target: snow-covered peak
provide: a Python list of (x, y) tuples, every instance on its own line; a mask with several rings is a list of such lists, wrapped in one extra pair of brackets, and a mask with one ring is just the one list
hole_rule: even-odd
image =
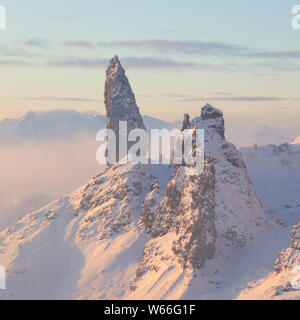
[[(205, 157), (211, 160), (215, 170), (215, 198), (216, 196), (215, 221), (219, 236), (219, 246), (222, 247), (227, 234), (234, 230), (235, 237), (235, 241), (239, 243), (246, 243), (257, 230), (266, 226), (266, 222), (262, 205), (250, 180), (241, 154), (232, 143), (227, 142), (224, 133), (224, 121), (223, 112), (207, 103), (202, 109), (200, 117), (195, 118), (192, 122), (194, 127), (198, 129), (204, 129), (205, 141), (204, 149)], [(226, 235), (220, 238), (220, 234)]]
[[(90, 135), (93, 140), (98, 130), (105, 128), (106, 124), (106, 116), (94, 111), (79, 112), (75, 110), (53, 110), (37, 111), (29, 111), (15, 119), (7, 119), (0, 121), (0, 143), (8, 143), (23, 142), (27, 140), (36, 141), (58, 139), (68, 139), (80, 134)], [(155, 118), (148, 116), (144, 116), (143, 119), (147, 129), (157, 129), (166, 128), (170, 129), (174, 127), (171, 123)]]
[(15, 142), (22, 142), (28, 140), (38, 141), (55, 139), (59, 138), (64, 139), (68, 139), (82, 133), (96, 135), (97, 131), (105, 126), (105, 116), (98, 114), (93, 115), (83, 112), (79, 112), (75, 110), (46, 110), (44, 111), (27, 111), (24, 115), (17, 119), (13, 119), (0, 121), (0, 143)]
[(20, 122), (32, 119), (33, 117), (34, 119), (35, 113), (31, 111), (28, 111), (26, 112), (19, 117), (18, 120)]
[(225, 138), (225, 134), (224, 121), (223, 112), (218, 109), (207, 103), (202, 109), (201, 112), (201, 116), (196, 118), (193, 120), (194, 126), (199, 128), (203, 128), (210, 132), (211, 133), (216, 132), (222, 137), (220, 138)]
[(222, 111), (218, 109), (213, 107), (211, 104), (207, 103), (202, 109), (201, 111), (201, 115), (203, 119), (204, 120), (208, 119), (213, 118), (223, 117), (223, 113)]
[(300, 146), (300, 136), (298, 136), (298, 137), (294, 139), (291, 143), (291, 144), (295, 145), (299, 144)]

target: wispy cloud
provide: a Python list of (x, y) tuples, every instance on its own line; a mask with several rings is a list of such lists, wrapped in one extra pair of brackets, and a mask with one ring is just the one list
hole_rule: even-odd
[(126, 41), (100, 42), (97, 44), (104, 48), (127, 48), (136, 50), (147, 51), (151, 50), (162, 53), (180, 53), (192, 55), (219, 55), (249, 58), (264, 58), (269, 59), (292, 58), (300, 58), (300, 50), (272, 51), (260, 50), (246, 46), (221, 42), (190, 41), (178, 41), (158, 39), (156, 40)]
[(124, 65), (133, 68), (137, 69), (160, 68), (194, 68), (199, 66), (195, 63), (189, 62), (179, 62), (171, 59), (165, 58), (158, 58), (148, 57), (144, 58), (136, 57), (131, 57), (127, 58), (124, 58), (123, 61)]
[(225, 96), (221, 97), (194, 97), (184, 98), (180, 101), (188, 102), (205, 101), (222, 101), (241, 102), (264, 102), (279, 101), (298, 100), (297, 98), (276, 97), (268, 96)]
[(36, 97), (21, 97), (17, 99), (19, 100), (38, 101), (61, 101), (80, 102), (96, 102), (103, 101), (99, 99), (95, 99), (76, 97), (67, 97), (49, 96), (38, 96)]
[(228, 92), (221, 91), (217, 91), (212, 93), (213, 95), (217, 95), (220, 96), (218, 95), (227, 96), (235, 96), (235, 94)]
[(273, 62), (268, 61), (252, 63), (249, 66), (251, 69), (258, 70), (279, 71), (294, 72), (299, 72), (300, 70), (300, 64), (297, 64), (288, 62), (284, 62), (280, 60), (275, 60), (277, 61), (271, 61)]
[(32, 47), (43, 48), (48, 48), (49, 46), (49, 45), (48, 41), (41, 39), (34, 38), (30, 38), (22, 41), (21, 42), (23, 45)]
[[(168, 98), (177, 99), (178, 101), (189, 102), (197, 102), (197, 101), (201, 102), (214, 101), (221, 101), (244, 102), (258, 102), (279, 101), (300, 100), (300, 99), (296, 98), (277, 97), (271, 96), (239, 96), (231, 95), (233, 96), (225, 95), (227, 93), (223, 93), (223, 96), (219, 96), (199, 97), (195, 96), (186, 94), (182, 94), (170, 93), (169, 94), (155, 95), (139, 95), (140, 97), (149, 98)], [(219, 93), (214, 93), (217, 94)]]
[[(76, 39), (72, 40), (67, 40), (63, 42), (63, 45), (70, 47), (87, 48), (87, 49), (99, 47), (111, 49), (122, 49), (120, 48), (131, 49), (146, 52), (153, 51), (151, 52), (168, 53), (179, 53), (188, 55), (209, 56), (224, 56), (245, 58), (270, 59), (295, 59), (300, 57), (300, 50), (267, 50), (255, 48), (252, 48), (248, 46), (217, 41), (201, 41), (179, 40), (158, 39), (142, 40), (117, 40), (109, 42), (99, 41), (101, 42), (93, 42), (82, 39)], [(40, 48), (45, 48), (49, 47), (49, 41), (44, 39), (32, 38), (21, 41), (22, 45)]]
[[(218, 65), (210, 64), (203, 64), (185, 61), (177, 61), (169, 58), (141, 57), (128, 57), (121, 60), (125, 68), (138, 69), (144, 69), (159, 70), (163, 69), (174, 70), (182, 70), (186, 69), (194, 71), (225, 71), (238, 69), (236, 64), (222, 64)], [(107, 67), (109, 62), (109, 58), (72, 58), (68, 59), (52, 59), (42, 62), (37, 62), (32, 60), (20, 59), (4, 59), (0, 60), (0, 65), (13, 66), (27, 66), (44, 67), (67, 68), (80, 68), (92, 70), (99, 69), (103, 69)]]
[(29, 62), (25, 60), (21, 59), (8, 59), (10, 60), (4, 59), (0, 59), (0, 65), (5, 66), (31, 66), (33, 65)]
[(169, 93), (167, 94), (155, 95), (143, 94), (139, 94), (136, 96), (143, 98), (169, 98), (182, 99), (189, 98), (193, 98), (195, 97), (187, 94), (183, 94)]
[[(228, 72), (251, 72), (261, 70), (265, 70), (275, 72), (279, 72), (283, 71), (287, 72), (298, 72), (300, 69), (300, 65), (276, 62), (272, 63), (265, 62), (253, 63), (246, 65), (226, 62), (217, 64), (192, 62), (190, 61), (180, 61), (169, 58), (153, 57), (124, 57), (121, 61), (125, 68), (128, 68), (140, 70), (144, 69), (149, 70), (163, 70), (174, 71), (178, 70), (199, 71)], [(0, 57), (0, 66), (23, 66), (42, 67), (65, 68), (78, 68), (92, 70), (105, 69), (109, 62), (110, 58), (75, 58), (63, 59), (55, 58), (44, 61), (31, 59), (32, 57), (27, 58), (27, 57), (12, 59), (6, 59), (6, 55), (2, 60)], [(275, 76), (271, 73), (269, 74), (259, 74), (256, 76)]]
[[(171, 59), (163, 58), (157, 58), (149, 57), (145, 58), (137, 57), (128, 57), (121, 60), (125, 67), (136, 69), (143, 69), (166, 68), (172, 69), (183, 68), (190, 68), (188, 69), (197, 68), (201, 68), (205, 69), (209, 68), (209, 65), (199, 65), (195, 63), (189, 62), (179, 62)], [(77, 67), (90, 69), (101, 68), (107, 67), (109, 59), (93, 59), (84, 58), (80, 59), (58, 60), (52, 60), (46, 63), (48, 66), (55, 67)]]
[(11, 57), (25, 58), (23, 57), (30, 58), (34, 57), (34, 55), (23, 48), (21, 48), (14, 46), (10, 46), (0, 44), (0, 52), (1, 56), (13, 58)]
[[(209, 97), (198, 97), (186, 94), (168, 93), (170, 94), (155, 95), (141, 94), (137, 94), (138, 97), (143, 98), (166, 98), (175, 99), (178, 101), (190, 102), (194, 102), (219, 101), (244, 102), (266, 102), (279, 101), (300, 100), (300, 99), (296, 98), (277, 97), (265, 96), (227, 96), (217, 97), (213, 96)], [(83, 102), (97, 102), (104, 101), (101, 99), (97, 99), (77, 97), (72, 97), (50, 96), (38, 96), (34, 97), (27, 97), (11, 98), (13, 99), (31, 101), (50, 101)]]
[(193, 41), (178, 41), (159, 39), (154, 40), (128, 41), (99, 42), (98, 45), (105, 48), (127, 48), (144, 51), (154, 50), (160, 52), (175, 53), (179, 53), (201, 55), (213, 54), (214, 55), (234, 55), (249, 52), (250, 49), (246, 47), (238, 45), (223, 43), (225, 42), (215, 42)]
[[(230, 71), (238, 69), (238, 65), (234, 63), (214, 64), (210, 64), (200, 63), (185, 61), (179, 61), (168, 58), (154, 57), (126, 57), (120, 60), (125, 68), (138, 69), (167, 69), (172, 70), (185, 69), (197, 71)], [(61, 60), (51, 60), (46, 63), (46, 65), (51, 67), (84, 68), (89, 69), (106, 68), (110, 59), (77, 58), (73, 59)]]
[(80, 40), (68, 40), (63, 42), (63, 44), (66, 46), (74, 47), (91, 48), (94, 46), (93, 43), (89, 42), (90, 41)]
[(246, 54), (247, 57), (258, 58), (264, 58), (269, 59), (267, 58), (273, 59), (292, 58), (300, 58), (300, 50), (295, 50), (293, 51), (266, 51), (254, 52)]
[[(132, 56), (122, 58), (121, 60), (126, 68), (139, 69), (148, 69), (152, 70), (159, 69), (177, 70), (204, 71), (225, 72), (238, 71), (251, 72), (254, 70), (265, 70), (278, 72), (283, 71), (298, 72), (300, 69), (300, 65), (286, 61), (284, 63), (279, 58), (272, 61), (266, 59), (259, 61), (252, 61), (245, 64), (244, 63), (228, 62), (228, 60), (220, 61), (217, 63), (194, 61), (187, 61), (180, 59), (176, 59), (164, 56), (150, 56), (146, 57)], [(7, 59), (8, 55), (8, 51), (3, 50), (2, 54), (3, 58), (0, 62), (0, 65), (13, 66), (28, 66), (66, 68), (81, 68), (93, 70), (94, 69), (103, 69), (107, 67), (110, 58), (77, 57), (61, 59), (57, 56), (43, 61), (41, 56), (36, 57), (39, 59), (33, 59), (34, 55), (30, 55), (26, 52), (23, 52), (23, 58), (22, 56), (22, 52), (18, 52), (18, 56), (14, 59)], [(91, 43), (78, 40), (74, 40), (67, 45), (86, 47), (93, 45)]]
[(63, 67), (70, 68), (74, 67), (87, 68), (95, 69), (96, 68), (102, 68), (108, 65), (108, 60), (106, 59), (99, 59), (79, 58), (74, 58), (76, 59), (58, 60), (50, 60), (45, 64), (46, 66), (55, 67)]

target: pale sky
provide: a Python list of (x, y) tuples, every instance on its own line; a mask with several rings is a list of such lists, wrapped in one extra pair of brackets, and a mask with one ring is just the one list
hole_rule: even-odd
[(0, 4), (6, 7), (7, 30), (0, 30), (0, 66), (1, 74), (0, 119), (17, 116), (28, 110), (68, 109), (93, 110), (104, 113), (103, 94), (106, 64), (113, 55), (117, 54), (125, 67), (142, 113), (168, 120), (181, 119), (186, 111), (195, 116), (200, 113), (201, 106), (208, 102), (223, 110), (226, 120), (232, 127), (249, 128), (262, 126), (279, 127), (283, 130), (300, 130), (300, 62), (300, 30), (291, 29), (292, 8), (298, 1), (280, 0), (265, 1), (257, 0), (246, 1), (228, 0), (224, 1), (174, 0), (170, 1), (118, 0), (111, 1), (91, 0), (25, 0), (0, 0)]

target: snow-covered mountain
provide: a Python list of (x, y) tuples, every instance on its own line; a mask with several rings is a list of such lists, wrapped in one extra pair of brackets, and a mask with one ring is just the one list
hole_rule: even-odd
[[(300, 265), (300, 225), (299, 221), (300, 217), (300, 148), (296, 143), (291, 144), (272, 145), (261, 147), (256, 146), (242, 149), (242, 151), (248, 170), (250, 176), (263, 202), (269, 218), (277, 224), (273, 237), (268, 241), (273, 241), (272, 251), (277, 247), (276, 256), (279, 251), (278, 258), (273, 258), (271, 267), (266, 269), (265, 276), (257, 278), (248, 284), (247, 288), (240, 293), (237, 299), (300, 299), (300, 291), (295, 289), (292, 284), (294, 279), (299, 278), (300, 270), (293, 269)], [(277, 248), (280, 244), (282, 248)], [(281, 249), (284, 247), (288, 249)]]
[(300, 136), (298, 136), (298, 137), (294, 139), (291, 143), (292, 144), (297, 145), (295, 144), (300, 144)]
[[(40, 141), (56, 139), (69, 139), (80, 134), (90, 135), (94, 138), (99, 130), (106, 127), (106, 116), (95, 112), (80, 112), (73, 110), (50, 110), (48, 111), (29, 111), (18, 119), (5, 119), (0, 122), (0, 143), (11, 143), (22, 142), (27, 140)], [(142, 117), (148, 129), (157, 128), (157, 129), (166, 128), (170, 128), (174, 127), (171, 123), (146, 115)]]
[[(91, 299), (143, 299), (147, 298), (160, 299), (207, 298), (222, 294), (220, 290), (228, 287), (228, 278), (233, 266), (245, 253), (255, 237), (269, 228), (261, 203), (250, 180), (241, 154), (234, 146), (226, 141), (223, 113), (207, 103), (202, 109), (201, 115), (191, 121), (186, 116), (184, 124), (194, 129), (201, 128), (205, 130), (205, 163), (203, 172), (197, 176), (185, 175), (185, 165), (157, 165), (115, 164), (80, 188), (35, 212), (27, 215), (12, 226), (0, 233), (0, 260), (7, 270), (7, 290), (0, 292), (0, 297), (7, 299), (44, 299), (86, 298)], [(140, 115), (134, 103), (129, 103), (124, 92), (132, 92), (125, 73), (112, 72), (112, 68), (121, 68), (119, 60), (114, 58), (107, 71), (110, 85), (106, 87), (105, 96), (113, 89), (117, 94), (114, 98), (118, 103), (109, 103), (108, 123), (114, 123), (116, 119), (122, 120), (134, 115), (130, 120), (133, 127), (140, 127)], [(227, 297), (233, 297), (239, 288), (234, 282)], [(127, 106), (127, 113), (114, 112), (123, 105)]]
[(105, 117), (99, 114), (91, 113), (82, 113), (72, 110), (50, 110), (48, 111), (39, 111), (37, 112), (29, 111), (18, 119), (6, 119), (0, 122), (0, 142), (20, 142), (28, 140), (32, 140), (36, 141), (53, 139), (58, 138), (65, 138), (67, 139), (81, 133), (94, 134), (101, 128), (105, 126)]
[(251, 299), (272, 300), (300, 300), (300, 222), (293, 227), (291, 235), (290, 246), (286, 249), (280, 251), (277, 259), (274, 264), (274, 271), (267, 274), (267, 276), (258, 280), (249, 283), (248, 288), (242, 291), (238, 298), (239, 299), (246, 299), (253, 300)]
[(299, 218), (298, 211), (298, 207), (300, 204), (299, 196), (300, 192), (300, 147), (296, 145), (286, 144), (278, 145), (271, 145), (259, 147), (255, 146), (241, 149), (250, 177), (264, 205), (266, 211), (271, 218), (284, 219), (287, 224), (295, 224)]

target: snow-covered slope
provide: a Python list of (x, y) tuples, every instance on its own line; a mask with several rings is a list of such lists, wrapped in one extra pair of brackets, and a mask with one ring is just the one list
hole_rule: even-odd
[(299, 137), (295, 138), (291, 143), (292, 144), (300, 144), (300, 135)]
[(149, 237), (138, 229), (137, 224), (141, 206), (144, 198), (151, 188), (152, 181), (156, 180), (158, 175), (162, 180), (168, 180), (172, 169), (157, 167), (157, 174), (152, 167), (128, 165), (113, 167), (107, 172), (97, 177), (76, 191), (52, 203), (36, 212), (26, 216), (10, 228), (3, 231), (0, 236), (1, 249), (0, 260), (2, 265), (6, 267), (8, 273), (7, 284), (7, 290), (0, 292), (1, 298), (73, 298), (118, 298), (123, 296), (132, 280), (139, 261), (142, 257), (143, 247)]
[[(40, 141), (55, 139), (69, 139), (77, 135), (82, 134), (96, 136), (97, 131), (105, 127), (106, 120), (106, 116), (95, 112), (80, 112), (73, 110), (51, 110), (47, 111), (29, 111), (18, 119), (7, 119), (0, 121), (0, 143), (9, 143), (22, 142), (27, 140)], [(155, 128), (173, 128), (172, 124), (162, 120), (145, 115), (143, 118), (148, 129)]]
[(208, 152), (204, 173), (198, 177), (192, 178), (184, 175), (183, 167), (179, 167), (173, 172), (173, 168), (156, 165), (138, 165), (114, 166), (79, 189), (36, 212), (28, 215), (10, 228), (3, 231), (0, 235), (0, 261), (8, 270), (8, 289), (0, 293), (2, 298), (128, 298), (197, 298), (221, 285), (223, 276), (230, 268), (231, 258), (243, 252), (243, 248), (259, 230), (264, 230), (266, 226), (261, 205), (248, 178), (241, 156), (233, 145), (228, 144), (212, 124), (220, 120), (221, 114), (215, 119), (203, 120), (207, 111), (216, 110), (207, 105), (203, 110), (202, 117), (194, 120), (195, 125), (204, 127), (208, 132), (206, 141)]
[[(35, 212), (29, 214), (9, 228), (0, 233), (0, 262), (8, 271), (7, 290), (0, 292), (0, 298), (33, 299), (37, 298), (126, 299), (172, 299), (225, 297), (230, 299), (240, 288), (244, 273), (234, 282), (227, 278), (232, 276), (232, 269), (253, 244), (254, 239), (269, 228), (262, 206), (251, 183), (241, 154), (234, 146), (226, 141), (223, 115), (221, 111), (208, 104), (201, 110), (201, 115), (187, 124), (187, 116), (183, 126), (189, 125), (193, 129), (201, 128), (205, 130), (205, 163), (203, 172), (196, 176), (185, 175), (185, 165), (114, 165), (82, 187)], [(130, 84), (121, 77), (112, 79), (115, 92), (120, 92), (118, 107), (123, 105), (122, 99), (126, 99), (118, 86)], [(128, 107), (126, 119), (136, 105), (125, 102)], [(138, 127), (140, 122), (134, 123), (135, 116), (132, 120), (133, 127)], [(118, 120), (124, 119), (118, 114)], [(115, 116), (113, 111), (110, 117)]]
[(279, 256), (274, 265), (274, 271), (270, 273), (265, 277), (256, 281), (250, 282), (247, 289), (243, 290), (237, 299), (243, 299), (284, 300), (300, 300), (300, 222), (294, 226), (292, 230), (290, 246), (287, 249), (283, 249), (279, 254)]
[[(274, 257), (272, 262), (272, 266), (266, 270), (266, 274), (249, 283), (248, 288), (238, 295), (238, 299), (300, 299), (300, 291), (293, 288), (292, 284), (294, 279), (299, 275), (299, 271), (292, 272), (294, 268), (300, 265), (299, 237), (300, 201), (299, 197), (300, 191), (300, 148), (295, 144), (285, 144), (277, 146), (273, 145), (261, 147), (254, 147), (242, 149), (242, 152), (249, 171), (250, 176), (265, 206), (266, 211), (270, 219), (278, 225), (270, 241), (278, 242), (276, 246), (281, 245), (276, 252), (280, 252), (278, 258)], [(289, 249), (280, 249), (289, 246)]]
[(268, 216), (279, 223), (293, 226), (299, 220), (299, 211), (300, 201), (299, 197), (300, 191), (300, 149), (298, 145), (283, 144), (278, 146), (272, 145), (257, 147), (257, 146), (241, 149), (251, 179), (263, 203)]
[[(41, 208), (50, 202), (51, 200), (43, 194), (34, 192), (18, 198), (9, 206), (4, 208), (0, 208), (0, 230), (2, 230), (25, 215)], [(5, 215), (2, 215), (2, 209), (5, 213)]]
[[(176, 168), (173, 176), (162, 199), (158, 202), (160, 191), (156, 190), (148, 200), (152, 205), (147, 206), (151, 220), (155, 220), (150, 231), (153, 239), (145, 245), (143, 260), (139, 268), (133, 291), (128, 297), (133, 298), (145, 297), (150, 298), (193, 298), (214, 297), (218, 295), (218, 289), (225, 286), (224, 281), (232, 265), (232, 260), (234, 256), (242, 254), (243, 248), (249, 244), (256, 233), (267, 229), (267, 224), (264, 218), (264, 213), (260, 202), (249, 179), (241, 156), (234, 146), (226, 141), (224, 135), (224, 121), (222, 112), (207, 104), (202, 110), (202, 115), (192, 121), (191, 127), (205, 129), (205, 153), (206, 161), (204, 171), (200, 176), (194, 177), (185, 176), (183, 167)], [(153, 285), (153, 281), (158, 275), (160, 280)]]

